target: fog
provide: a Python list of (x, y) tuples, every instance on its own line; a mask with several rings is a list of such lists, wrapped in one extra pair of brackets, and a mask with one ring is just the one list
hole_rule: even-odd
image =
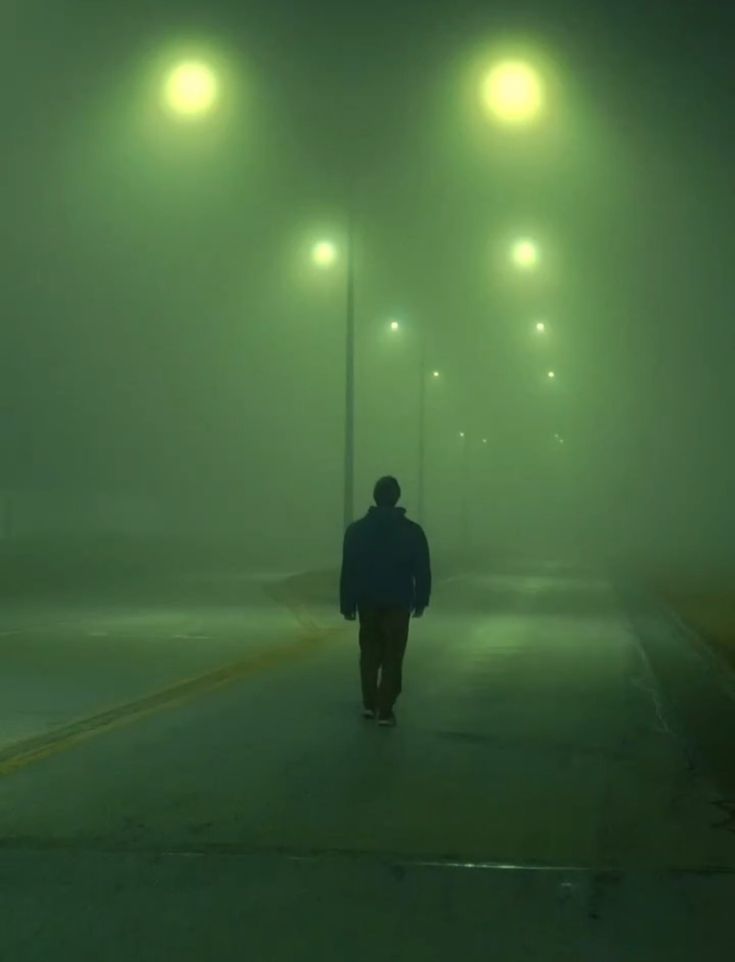
[[(731, 495), (735, 479), (730, 423), (735, 403), (731, 285), (734, 219), (730, 50), (719, 42), (728, 12), (706, 4), (687, 14), (660, 3), (617, 5), (607, 13), (569, 2), (487, 5), (471, 2), (355, 5), (236, 3), (128, 3), (9, 3), (3, 15), (2, 346), (2, 545), (7, 552), (32, 543), (218, 543), (237, 547), (247, 564), (291, 570), (336, 564), (342, 538), (345, 407), (346, 244), (352, 216), (355, 307), (355, 517), (366, 509), (378, 475), (397, 475), (409, 515), (417, 517), (421, 381), (425, 390), (425, 524), (437, 558), (502, 559), (517, 554), (727, 574), (735, 561)], [(506, 48), (529, 56), (548, 83), (543, 116), (526, 130), (506, 130), (483, 114), (475, 87), (484, 63)], [(161, 85), (178, 58), (195, 54), (212, 63), (222, 95), (208, 117), (181, 120), (162, 107)], [(517, 270), (507, 254), (516, 237), (533, 237), (541, 254), (537, 270)], [(312, 245), (326, 237), (337, 246), (337, 261), (325, 271), (312, 262)]]

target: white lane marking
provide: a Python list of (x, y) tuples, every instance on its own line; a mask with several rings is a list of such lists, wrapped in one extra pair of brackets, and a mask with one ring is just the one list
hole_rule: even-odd
[[(649, 696), (653, 705), (657, 723), (654, 727), (654, 730), (664, 734), (672, 735), (673, 733), (667, 722), (660, 692), (656, 683), (653, 679), (640, 676), (631, 680), (631, 684)], [(649, 672), (651, 667), (649, 662), (648, 666)], [(643, 655), (647, 660), (647, 656)]]
[(639, 657), (641, 672), (631, 679), (630, 684), (637, 688), (649, 697), (653, 705), (657, 723), (654, 727), (657, 732), (675, 737), (675, 733), (669, 725), (667, 720), (662, 696), (653, 667), (643, 644), (630, 619), (626, 616), (627, 631), (629, 636), (633, 641), (635, 650)]

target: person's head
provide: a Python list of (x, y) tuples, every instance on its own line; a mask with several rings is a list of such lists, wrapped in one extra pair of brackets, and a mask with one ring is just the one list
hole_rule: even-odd
[(383, 507), (394, 507), (397, 503), (401, 495), (401, 491), (400, 486), (396, 478), (391, 476), (383, 476), (375, 483), (373, 494), (376, 505)]

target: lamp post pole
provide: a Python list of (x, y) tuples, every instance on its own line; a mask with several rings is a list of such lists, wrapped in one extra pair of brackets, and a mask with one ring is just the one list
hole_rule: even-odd
[(469, 505), (470, 465), (469, 461), (470, 453), (468, 439), (466, 435), (462, 439), (461, 466), (461, 495), (460, 518), (460, 529), (461, 551), (462, 555), (465, 560), (469, 550)]
[(352, 523), (354, 512), (355, 414), (355, 309), (354, 258), (354, 215), (351, 204), (348, 216), (346, 281), (345, 379), (345, 418), (343, 520), (345, 529)]
[(425, 473), (426, 451), (426, 381), (427, 377), (426, 362), (426, 334), (424, 330), (421, 336), (419, 382), (419, 437), (418, 506), (418, 520), (420, 524), (425, 524)]

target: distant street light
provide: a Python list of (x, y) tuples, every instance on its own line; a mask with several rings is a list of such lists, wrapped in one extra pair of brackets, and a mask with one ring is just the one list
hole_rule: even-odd
[(465, 437), (465, 433), (464, 431), (460, 431), (459, 433), (459, 437), (462, 439), (466, 438)]
[(312, 258), (317, 267), (324, 269), (333, 266), (337, 258), (337, 249), (334, 243), (326, 240), (322, 240), (314, 245), (312, 252)]
[(189, 118), (199, 117), (209, 112), (213, 107), (218, 95), (218, 86), (217, 79), (212, 69), (205, 62), (192, 60), (179, 63), (169, 72), (164, 85), (164, 100), (169, 109), (178, 115)]
[(535, 269), (538, 264), (539, 258), (539, 252), (537, 244), (531, 240), (527, 239), (519, 239), (512, 245), (511, 252), (511, 258), (515, 266), (522, 270), (530, 270)]
[(544, 322), (540, 321), (536, 323), (535, 328), (538, 333), (545, 333), (546, 329), (546, 326)]
[(548, 372), (547, 377), (550, 379), (554, 379), (556, 376), (555, 372), (552, 370)]
[(392, 332), (396, 332), (399, 330), (400, 326), (399, 322), (396, 320), (394, 320), (390, 322), (390, 329)]
[(495, 120), (510, 125), (522, 125), (532, 122), (540, 113), (544, 100), (543, 84), (537, 71), (527, 62), (515, 60), (503, 61), (491, 68), (482, 81), (481, 96), (486, 108)]
[(482, 440), (482, 444), (485, 445), (488, 443), (488, 439), (487, 438), (483, 438)]
[(440, 374), (441, 373), (437, 370), (435, 370), (432, 372), (432, 376), (435, 378), (439, 378)]

